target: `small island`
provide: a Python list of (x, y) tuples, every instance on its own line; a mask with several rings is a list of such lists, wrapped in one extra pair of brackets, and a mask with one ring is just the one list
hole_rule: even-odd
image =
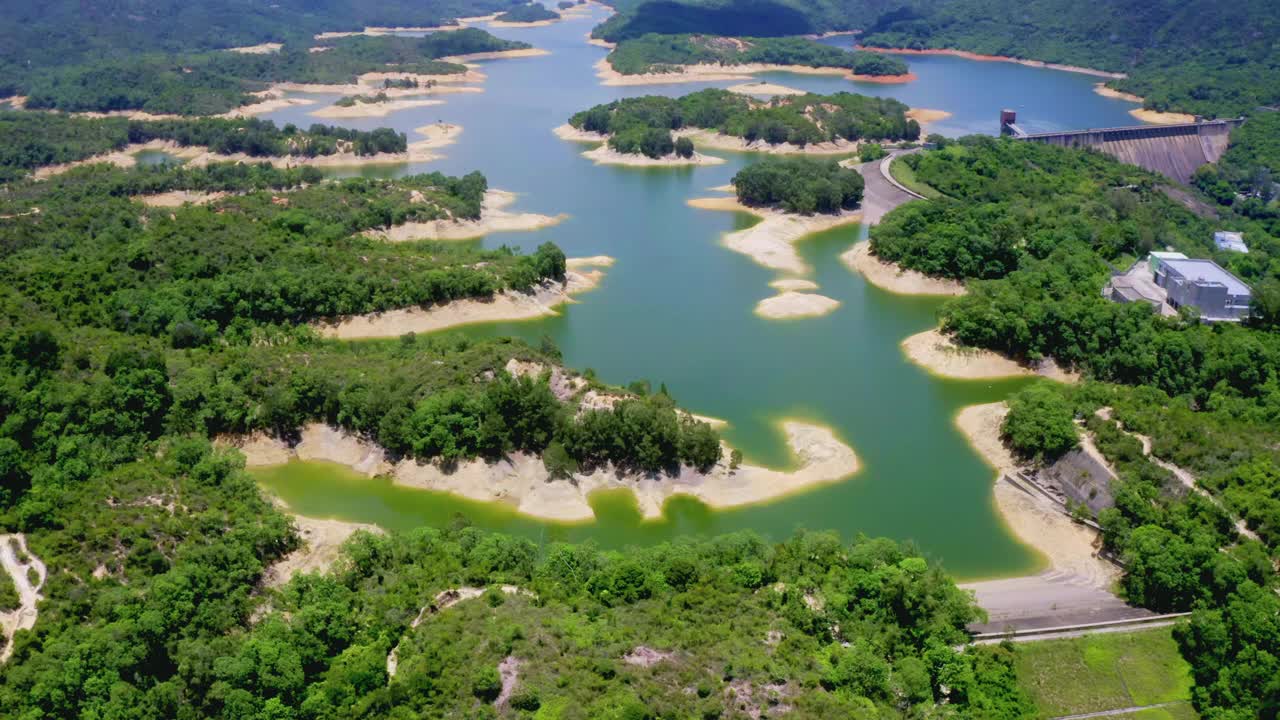
[(693, 34), (673, 35), (646, 34), (640, 37), (624, 40), (609, 54), (602, 69), (614, 74), (606, 78), (606, 84), (641, 84), (647, 82), (663, 83), (684, 80), (694, 81), (713, 76), (732, 76), (774, 71), (837, 74), (859, 81), (900, 83), (913, 80), (906, 63), (898, 58), (873, 52), (844, 50), (803, 37), (725, 37)]
[(562, 19), (560, 14), (547, 8), (539, 2), (530, 2), (532, 3), (517, 6), (496, 16), (490, 24), (494, 27), (534, 27), (548, 25)]
[(620, 154), (656, 158), (673, 154), (678, 157), (695, 158), (694, 145), (724, 150), (806, 154), (852, 154), (864, 141), (879, 142), (915, 141), (921, 134), (919, 123), (908, 116), (909, 108), (896, 100), (843, 93), (828, 95), (806, 94), (760, 101), (728, 90), (709, 89), (676, 98), (649, 96), (619, 100), (576, 113), (556, 133), (563, 139), (608, 143), (608, 148)]

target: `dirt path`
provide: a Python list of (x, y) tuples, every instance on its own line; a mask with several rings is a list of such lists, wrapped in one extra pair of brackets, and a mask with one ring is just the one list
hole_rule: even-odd
[[(18, 609), (0, 614), (0, 628), (3, 632), (3, 648), (0, 652), (0, 663), (6, 662), (13, 652), (13, 635), (19, 630), (30, 630), (34, 625), (38, 616), (37, 604), (44, 598), (39, 594), (48, 574), (45, 565), (27, 549), (25, 536), (21, 534), (0, 535), (0, 564), (11, 578), (18, 592), (20, 603)], [(33, 587), (29, 577), (30, 569), (35, 569), (37, 579)]]
[[(442, 591), (435, 596), (430, 604), (423, 606), (410, 625), (410, 629), (417, 628), (424, 619), (465, 601), (481, 597), (486, 589), (481, 587), (463, 586)], [(400, 642), (388, 654), (386, 661), (386, 669), (389, 676), (394, 677), (397, 671), (399, 659), (398, 654)], [(498, 587), (505, 595), (522, 595), (535, 597), (531, 591), (512, 585), (502, 585)], [(509, 656), (504, 664), (509, 660), (514, 663), (511, 667), (511, 679), (514, 688), (515, 674), (519, 661)], [(506, 675), (504, 675), (504, 692), (507, 687)]]
[(1184, 700), (1178, 700), (1142, 706), (1137, 706), (1080, 714), (1056, 717), (1050, 720), (1085, 720), (1091, 718), (1129, 714), (1147, 710), (1188, 703)]
[(1136, 439), (1141, 443), (1143, 455), (1156, 465), (1169, 472), (1183, 485), (1190, 490), (1204, 497), (1227, 514), (1232, 519), (1239, 534), (1252, 540), (1262, 542), (1258, 535), (1248, 527), (1245, 521), (1237, 517), (1224, 506), (1218, 498), (1199, 485), (1194, 474), (1187, 470), (1154, 456), (1152, 452), (1153, 444), (1151, 437), (1126, 430), (1119, 420), (1113, 420), (1110, 407), (1098, 408), (1095, 414), (1100, 418), (1114, 422), (1118, 429)]

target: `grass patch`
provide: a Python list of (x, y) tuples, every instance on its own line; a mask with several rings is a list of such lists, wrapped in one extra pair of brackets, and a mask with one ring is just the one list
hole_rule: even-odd
[(942, 193), (926, 183), (919, 180), (916, 176), (913, 169), (906, 162), (890, 162), (889, 170), (894, 179), (912, 191), (929, 199), (934, 199), (942, 197)]
[[(1191, 678), (1189, 666), (1179, 653), (1169, 627), (1131, 633), (1111, 633), (1069, 639), (1029, 643), (1019, 646), (1016, 658), (1018, 682), (1036, 703), (1040, 717), (1046, 718), (1190, 699)], [(1133, 714), (1137, 720), (1183, 720), (1196, 717), (1190, 707), (1171, 706)]]

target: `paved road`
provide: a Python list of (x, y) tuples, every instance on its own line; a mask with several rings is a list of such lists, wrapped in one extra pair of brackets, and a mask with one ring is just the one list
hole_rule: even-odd
[(1159, 708), (1175, 705), (1182, 705), (1188, 702), (1184, 700), (1179, 700), (1143, 706), (1137, 706), (1074, 715), (1060, 716), (1051, 720), (1085, 720), (1091, 718), (1128, 714), (1134, 713), (1148, 709)]
[(1014, 629), (1018, 631), (1152, 617), (1155, 613), (1129, 605), (1106, 589), (1097, 587), (1096, 582), (1068, 572), (1050, 571), (1037, 575), (963, 584), (962, 588), (974, 590), (978, 605), (988, 612), (988, 623), (970, 625), (970, 631), (977, 633), (996, 633)]
[(919, 150), (912, 149), (904, 151), (898, 150), (893, 151), (881, 161), (865, 163), (857, 167), (864, 180), (864, 196), (862, 204), (863, 223), (867, 225), (876, 224), (890, 211), (902, 204), (920, 197), (896, 184), (888, 174), (888, 164), (896, 157)]

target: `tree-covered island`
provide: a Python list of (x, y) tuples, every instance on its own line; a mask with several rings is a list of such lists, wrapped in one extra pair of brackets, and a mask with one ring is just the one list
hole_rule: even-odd
[(705, 64), (731, 66), (755, 64), (815, 68), (836, 68), (849, 71), (853, 75), (873, 77), (904, 76), (908, 73), (907, 64), (896, 57), (870, 52), (844, 50), (808, 39), (797, 37), (724, 37), (686, 34), (678, 35), (649, 34), (621, 41), (607, 58), (614, 70), (625, 75), (653, 73), (680, 73), (685, 66)]

